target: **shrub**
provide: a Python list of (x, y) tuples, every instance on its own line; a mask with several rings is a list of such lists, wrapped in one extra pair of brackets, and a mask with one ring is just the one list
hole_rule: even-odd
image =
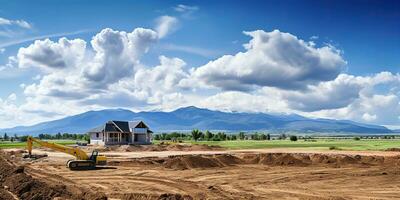
[(360, 137), (354, 137), (354, 140), (358, 141), (359, 139), (360, 141)]
[(293, 141), (297, 141), (298, 140), (297, 136), (293, 135), (291, 137), (290, 135), (290, 140)]
[(341, 149), (335, 146), (331, 146), (330, 145), (329, 150), (339, 150)]

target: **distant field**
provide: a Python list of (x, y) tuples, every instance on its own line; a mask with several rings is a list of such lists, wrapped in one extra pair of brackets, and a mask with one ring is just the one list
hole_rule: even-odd
[[(191, 141), (186, 141), (184, 142), (199, 144), (216, 145), (230, 149), (250, 149), (273, 148), (296, 148), (319, 149), (329, 149), (330, 147), (334, 147), (341, 150), (384, 150), (390, 148), (400, 148), (400, 139), (363, 139), (358, 141), (351, 139), (319, 139), (312, 141), (308, 141), (300, 140), (295, 142), (288, 140), (277, 140), (263, 141), (247, 140), (225, 141), (201, 141), (197, 142)], [(0, 142), (0, 149), (9, 148), (23, 148), (26, 146), (26, 142)], [(77, 142), (74, 140), (51, 140), (51, 142), (64, 145), (69, 145), (74, 144)], [(159, 144), (159, 141), (154, 142)]]
[(192, 142), (190, 143), (213, 145), (218, 145), (230, 149), (246, 149), (269, 148), (299, 148), (322, 149), (329, 149), (330, 147), (334, 147), (343, 150), (384, 150), (388, 148), (400, 148), (400, 139), (372, 139), (358, 140), (358, 141), (351, 139), (319, 139), (314, 141), (306, 141), (300, 140), (295, 142), (287, 140), (256, 141), (250, 140), (224, 141), (208, 141)]
[[(5, 141), (7, 142), (2, 141), (4, 142), (0, 142), (0, 149), (11, 148), (22, 148), (26, 147), (26, 142), (13, 142)], [(76, 141), (74, 140), (52, 140), (48, 141), (51, 142), (64, 145), (76, 144)], [(36, 144), (33, 145), (36, 146)]]

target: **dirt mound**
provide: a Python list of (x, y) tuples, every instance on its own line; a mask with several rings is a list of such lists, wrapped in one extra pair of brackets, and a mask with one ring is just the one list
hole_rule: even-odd
[(125, 194), (114, 196), (116, 197), (123, 200), (193, 200), (193, 197), (189, 196), (191, 195), (174, 194), (170, 193), (166, 193), (159, 195), (155, 194), (137, 193), (127, 193), (129, 194)]
[(161, 200), (192, 200), (193, 198), (191, 196), (187, 195), (175, 194), (171, 194), (167, 193), (165, 194), (161, 194), (158, 199)]
[(59, 197), (65, 199), (106, 199), (106, 196), (102, 193), (93, 193), (88, 191), (82, 190), (72, 187), (68, 187), (61, 182), (47, 182), (44, 180), (39, 180), (34, 178), (26, 173), (24, 166), (18, 166), (14, 165), (7, 160), (3, 155), (0, 155), (0, 186), (5, 188), (20, 199), (53, 199)]
[(9, 151), (8, 154), (11, 155), (20, 155), (24, 153), (29, 153), (25, 150), (11, 150), (13, 151)]
[(257, 164), (273, 166), (292, 166), (303, 167), (313, 165), (321, 165), (334, 167), (338, 167), (350, 165), (370, 166), (375, 165), (385, 165), (400, 166), (400, 156), (396, 157), (371, 156), (349, 155), (334, 154), (336, 155), (322, 154), (294, 153), (244, 153), (235, 155), (229, 154), (203, 155), (188, 155), (172, 156), (165, 158), (136, 158), (131, 160), (121, 161), (111, 161), (107, 164), (117, 166), (129, 166), (150, 165), (154, 165), (172, 169), (180, 170), (200, 168), (206, 169), (204, 168), (222, 167), (240, 164)]
[(400, 152), (400, 148), (388, 148), (384, 151), (391, 151), (396, 152)]
[(227, 154), (221, 154), (219, 155), (214, 155), (214, 158), (218, 160), (222, 165), (230, 165), (241, 164), (243, 161), (239, 158), (233, 155)]
[(11, 200), (15, 198), (6, 190), (1, 188), (0, 188), (0, 200)]
[(95, 149), (101, 152), (115, 151), (120, 152), (130, 152), (151, 151), (206, 151), (219, 150), (223, 150), (223, 148), (219, 146), (211, 145), (211, 146), (204, 144), (172, 144), (162, 143), (164, 144), (142, 145), (129, 145), (109, 146), (105, 147), (99, 146), (90, 146), (85, 149), (88, 151), (92, 151)]
[(163, 165), (167, 168), (175, 169), (180, 170), (196, 168), (205, 168), (220, 167), (225, 166), (216, 159), (211, 157), (206, 157), (198, 155), (193, 156), (191, 155), (189, 156), (177, 156), (171, 157), (164, 162)]
[(285, 153), (264, 153), (262, 154), (246, 154), (241, 157), (242, 160), (244, 164), (256, 164), (271, 165), (276, 166), (274, 165), (291, 166), (305, 166), (311, 163), (310, 159), (308, 155), (293, 154)]

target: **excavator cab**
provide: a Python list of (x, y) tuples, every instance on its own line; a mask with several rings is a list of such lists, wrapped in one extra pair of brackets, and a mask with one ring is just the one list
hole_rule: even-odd
[(98, 152), (99, 151), (95, 150), (93, 151), (92, 152), (92, 153), (89, 159), (95, 162), (96, 162), (98, 154)]
[(90, 157), (90, 161), (91, 160), (97, 164), (95, 165), (105, 165), (107, 164), (106, 160), (107, 161), (106, 157), (102, 155), (99, 155), (98, 151), (96, 150), (94, 150), (91, 155)]

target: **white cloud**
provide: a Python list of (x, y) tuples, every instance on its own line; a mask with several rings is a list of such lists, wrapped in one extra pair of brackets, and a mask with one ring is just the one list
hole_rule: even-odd
[(165, 15), (167, 16), (162, 16), (157, 19), (156, 22), (156, 31), (158, 32), (159, 38), (163, 38), (169, 34), (177, 29), (178, 22), (179, 22), (177, 18), (170, 16)]
[(341, 68), (346, 64), (339, 51), (330, 46), (318, 47), (301, 40), (291, 34), (278, 31), (268, 32), (261, 31), (245, 32), (253, 38), (245, 45), (246, 51), (224, 56), (197, 68), (188, 69), (187, 63), (181, 59), (159, 56), (160, 63), (155, 66), (147, 66), (140, 62), (142, 57), (159, 38), (159, 33), (149, 29), (138, 28), (130, 32), (118, 31), (110, 29), (104, 29), (87, 42), (81, 39), (70, 40), (65, 38), (54, 41), (48, 39), (37, 41), (26, 47), (19, 50), (17, 56), (13, 57), (13, 62), (22, 69), (33, 68), (41, 72), (33, 75), (34, 84), (20, 85), (24, 90), (24, 104), (16, 105), (22, 97), (11, 94), (0, 100), (0, 122), (4, 121), (0, 126), (6, 126), (8, 121), (27, 124), (95, 109), (122, 107), (138, 111), (145, 110), (168, 110), (191, 105), (219, 110), (234, 111), (280, 113), (295, 113), (311, 117), (322, 117), (353, 120), (364, 122), (391, 125), (400, 125), (400, 75), (386, 72), (365, 76), (358, 76), (341, 73)]
[(244, 33), (252, 37), (249, 43), (244, 45), (246, 51), (237, 53), (236, 55), (225, 55), (196, 69), (193, 75), (195, 78), (208, 84), (226, 90), (252, 90), (256, 86), (269, 86), (287, 89), (293, 89), (304, 88), (308, 85), (331, 80), (335, 78), (346, 64), (340, 54), (340, 52), (331, 46), (326, 46), (317, 48), (291, 34), (278, 31), (266, 32), (259, 30)]
[(326, 109), (332, 109), (344, 107), (348, 105), (352, 102), (359, 97), (360, 90), (365, 86), (353, 76), (345, 74), (340, 74), (336, 79), (332, 81), (322, 82), (317, 85), (312, 85), (308, 86), (308, 90), (304, 91), (282, 91), (284, 97), (288, 102), (290, 107), (296, 110), (305, 111), (309, 112), (312, 111), (316, 111)]
[(0, 16), (0, 25), (9, 25), (7, 26), (14, 25), (19, 26), (19, 27), (27, 29), (31, 29), (32, 27), (33, 26), (29, 23), (23, 20), (12, 20), (4, 18), (1, 18)]
[(0, 48), (0, 54), (3, 54), (5, 52), (5, 48)]
[(371, 115), (368, 113), (364, 113), (362, 117), (363, 120), (364, 118), (364, 120), (369, 122), (372, 121), (376, 120), (377, 119), (377, 115)]
[(199, 8), (196, 6), (191, 6), (180, 4), (174, 7), (174, 9), (175, 11), (180, 12), (190, 12), (197, 11)]
[(23, 68), (32, 67), (40, 67), (48, 71), (49, 70), (77, 67), (77, 65), (81, 63), (85, 55), (86, 42), (80, 39), (70, 40), (66, 38), (60, 38), (58, 42), (54, 42), (48, 39), (35, 41), (34, 43), (25, 48), (20, 48), (17, 55), (18, 63), (19, 67)]

